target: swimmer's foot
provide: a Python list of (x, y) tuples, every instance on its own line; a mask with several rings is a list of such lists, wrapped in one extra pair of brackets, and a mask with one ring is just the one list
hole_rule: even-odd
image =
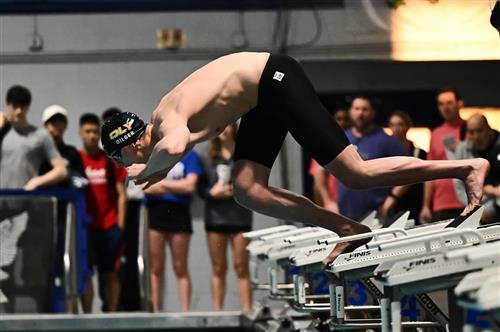
[(490, 166), (488, 161), (484, 159), (480, 158), (476, 158), (469, 161), (471, 168), (468, 173), (464, 179), (465, 184), (468, 198), (468, 204), (465, 208), (461, 215), (465, 215), (473, 210), (476, 206), (480, 205), (483, 193), (484, 181), (489, 171)]
[[(323, 269), (331, 263), (340, 255), (346, 253), (352, 252), (357, 248), (371, 241), (371, 237), (366, 238), (353, 241), (345, 242), (337, 244), (331, 252), (322, 262), (322, 267)], [(372, 231), (367, 227), (361, 231), (354, 233), (348, 235), (351, 235), (360, 234)]]

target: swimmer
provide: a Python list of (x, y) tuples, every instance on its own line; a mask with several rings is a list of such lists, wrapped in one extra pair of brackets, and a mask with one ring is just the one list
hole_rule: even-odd
[[(457, 178), (464, 181), (467, 189), (469, 202), (463, 213), (471, 211), (481, 200), (484, 179), (489, 169), (489, 163), (483, 159), (426, 161), (411, 157), (391, 157), (364, 161), (349, 142), (343, 131), (321, 103), (311, 83), (298, 62), (288, 56), (265, 53), (242, 52), (223, 56), (207, 64), (193, 73), (163, 97), (158, 106), (153, 112), (150, 122), (146, 124), (133, 113), (124, 113), (116, 115), (104, 124), (102, 130), (102, 143), (107, 155), (127, 167), (128, 176), (146, 188), (163, 179), (171, 168), (197, 144), (218, 136), (226, 126), (241, 118), (240, 130), (237, 134), (232, 179), (235, 200), (240, 204), (251, 210), (280, 219), (316, 225), (331, 230), (341, 236), (351, 235), (368, 232), (369, 228), (350, 219), (320, 207), (301, 195), (268, 185), (268, 181), (272, 166), (288, 133), (324, 167), (346, 185), (356, 189), (397, 186), (443, 178)], [(337, 246), (325, 262), (333, 261), (340, 253), (351, 251), (368, 241), (368, 239)]]

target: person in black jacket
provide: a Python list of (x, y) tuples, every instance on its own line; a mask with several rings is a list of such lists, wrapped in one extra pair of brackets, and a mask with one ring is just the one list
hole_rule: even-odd
[[(68, 175), (65, 179), (53, 186), (58, 188), (63, 187), (68, 188), (73, 186), (76, 187), (84, 187), (86, 178), (83, 164), (78, 151), (73, 145), (67, 145), (64, 141), (64, 134), (67, 128), (68, 124), (67, 110), (61, 106), (57, 105), (51, 105), (44, 110), (42, 116), (42, 120), (46, 129), (53, 139), (57, 149), (64, 160), (68, 171)], [(40, 174), (43, 174), (52, 168), (48, 161), (41, 165), (40, 170)]]
[[(78, 151), (75, 147), (65, 144), (64, 139), (64, 134), (67, 128), (68, 122), (67, 113), (66, 109), (58, 105), (52, 105), (43, 110), (42, 119), (45, 128), (49, 133), (54, 141), (56, 147), (64, 161), (69, 175), (61, 181), (48, 187), (55, 189), (56, 188), (64, 189), (75, 188), (82, 188), (86, 186), (87, 180), (84, 170), (83, 164)], [(63, 258), (64, 254), (65, 238), (67, 207), (67, 202), (63, 201), (57, 201), (57, 236), (56, 253), (55, 276), (55, 289), (52, 304), (52, 311), (57, 312), (64, 312), (64, 296), (62, 296), (62, 283), (64, 272)], [(40, 167), (40, 175), (44, 174), (51, 170), (52, 166), (49, 161), (44, 161)]]

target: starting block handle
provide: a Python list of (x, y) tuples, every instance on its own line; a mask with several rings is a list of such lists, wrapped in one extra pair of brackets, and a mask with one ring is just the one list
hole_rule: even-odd
[(296, 227), (292, 225), (279, 225), (281, 226), (277, 226), (263, 229), (254, 231), (247, 232), (243, 233), (243, 237), (252, 240), (254, 240), (262, 236), (267, 235), (274, 233), (287, 231), (288, 230), (295, 229)]
[(371, 232), (353, 235), (339, 238), (340, 237), (334, 237), (321, 240), (318, 240), (318, 244), (322, 244), (329, 245), (340, 243), (353, 241), (368, 238), (374, 238), (376, 241), (380, 235), (394, 234), (392, 235), (400, 234), (407, 237), (408, 233), (402, 229), (379, 229)]
[(320, 238), (329, 235), (335, 236), (336, 235), (334, 232), (324, 229), (319, 229), (319, 230), (312, 232), (308, 232), (305, 234), (298, 235), (287, 238), (285, 238), (283, 242), (292, 244), (310, 240), (314, 240), (316, 238)]
[[(385, 245), (390, 244), (394, 244), (398, 242), (407, 241), (418, 238), (420, 239), (424, 238), (430, 234), (431, 233), (427, 233), (423, 234), (416, 234), (410, 235), (403, 237), (394, 238), (389, 240), (385, 240), (378, 242), (371, 243), (367, 244), (367, 248), (378, 248)], [(445, 228), (443, 229), (437, 230), (430, 235), (434, 235), (439, 234), (446, 232), (451, 232), (455, 229), (449, 228)]]
[(304, 228), (299, 228), (291, 229), (286, 231), (262, 236), (260, 239), (264, 241), (283, 240), (287, 238), (288, 237), (293, 236), (297, 234), (302, 234), (306, 233), (315, 232), (315, 227), (302, 227)]
[(458, 230), (440, 233), (427, 236), (424, 238), (420, 237), (408, 239), (407, 241), (403, 240), (392, 243), (382, 244), (378, 245), (378, 250), (385, 250), (398, 248), (405, 247), (409, 245), (418, 244), (424, 244), (427, 252), (431, 250), (432, 241), (439, 241), (440, 245), (440, 251), (446, 251), (446, 241), (453, 237), (459, 236), (462, 241), (462, 245), (467, 243), (467, 235), (471, 235), (478, 239), (480, 244), (484, 244), (485, 242), (482, 236), (478, 231), (469, 229), (464, 229), (462, 230)]

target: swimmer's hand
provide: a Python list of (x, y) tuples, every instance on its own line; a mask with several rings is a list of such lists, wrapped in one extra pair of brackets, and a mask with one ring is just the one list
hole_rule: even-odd
[(134, 180), (134, 183), (141, 186), (142, 190), (146, 190), (147, 189), (156, 183), (161, 181), (166, 178), (169, 170), (168, 169), (152, 174), (148, 176), (144, 176), (143, 172), (146, 166), (145, 164), (133, 164), (127, 168), (127, 174), (130, 180)]
[(168, 173), (168, 171), (160, 171), (162, 172), (158, 172), (150, 176), (139, 185), (141, 185), (141, 189), (145, 191), (146, 190), (155, 184), (165, 179)]
[(146, 164), (132, 164), (126, 168), (128, 178), (131, 180), (135, 180), (136, 183), (141, 180), (143, 180), (146, 178), (142, 175), (141, 177), (141, 174), (144, 170), (146, 168)]

